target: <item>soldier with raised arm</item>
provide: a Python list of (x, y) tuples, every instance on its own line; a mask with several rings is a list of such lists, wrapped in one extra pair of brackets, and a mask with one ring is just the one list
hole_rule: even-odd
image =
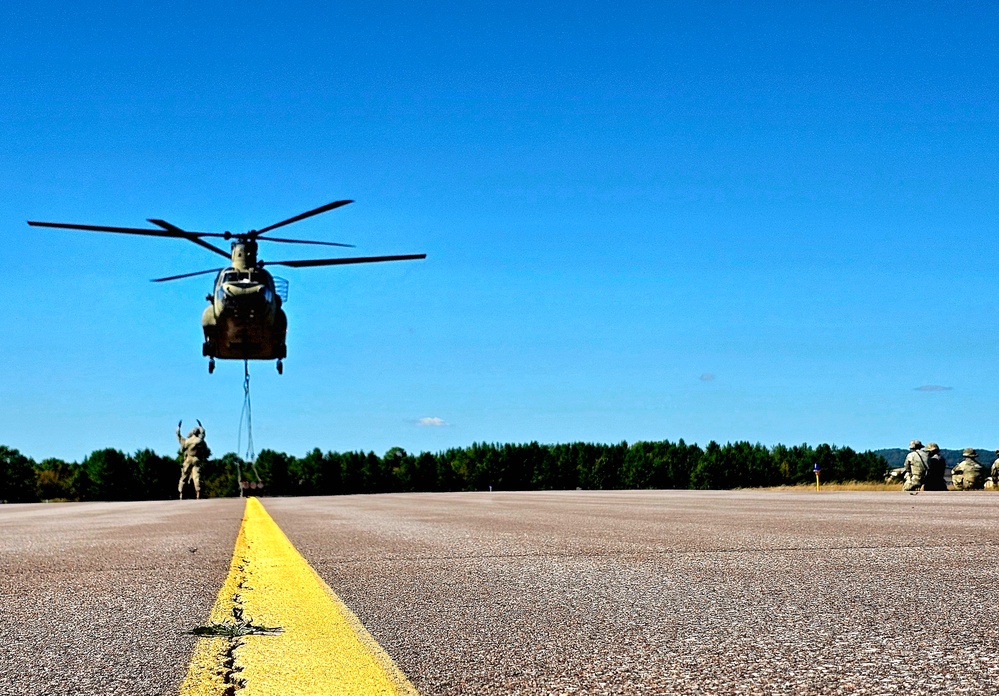
[(206, 431), (198, 419), (198, 426), (191, 431), (186, 438), (182, 437), (181, 432), (182, 420), (178, 424), (176, 435), (180, 444), (183, 461), (181, 465), (181, 477), (178, 485), (179, 499), (183, 499), (183, 488), (188, 479), (192, 480), (195, 490), (196, 498), (200, 498), (200, 465), (208, 459), (211, 453), (205, 440)]

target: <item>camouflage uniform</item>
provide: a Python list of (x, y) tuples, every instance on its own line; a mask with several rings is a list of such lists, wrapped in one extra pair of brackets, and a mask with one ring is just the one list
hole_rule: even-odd
[[(999, 456), (994, 462), (993, 462), (990, 473), (993, 486), (999, 485)], [(999, 448), (994, 452), (999, 455)]]
[(926, 455), (920, 451), (922, 448), (922, 443), (918, 440), (914, 440), (910, 442), (910, 452), (906, 457), (904, 465), (905, 473), (905, 480), (902, 490), (907, 491), (919, 490), (923, 485), (925, 476), (928, 469), (928, 461)]
[(940, 451), (939, 446), (935, 443), (929, 443), (925, 448), (929, 455), (927, 464), (928, 468), (927, 472), (924, 478), (924, 491), (944, 491), (948, 490), (945, 478), (946, 462)]
[(200, 425), (193, 429), (186, 438), (181, 436), (181, 423), (178, 424), (176, 435), (181, 447), (181, 453), (184, 457), (181, 467), (181, 476), (178, 486), (179, 498), (183, 498), (183, 488), (189, 477), (195, 488), (196, 498), (200, 498), (200, 465), (207, 460), (210, 455), (210, 451), (205, 441), (206, 430)]
[(977, 452), (971, 448), (967, 448), (963, 450), (964, 460), (952, 469), (952, 479), (955, 489), (960, 490), (969, 490), (982, 489), (984, 485), (984, 469), (977, 460)]

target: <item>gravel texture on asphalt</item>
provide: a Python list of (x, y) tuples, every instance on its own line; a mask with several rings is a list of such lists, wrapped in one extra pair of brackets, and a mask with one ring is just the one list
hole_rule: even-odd
[(933, 494), (746, 491), (722, 492), (662, 491), (428, 494), (262, 500), (267, 509), (297, 547), (355, 613), (423, 694), (913, 694), (946, 693), (993, 694), (999, 692), (999, 624), (996, 611), (999, 494), (954, 492)]
[[(662, 491), (578, 492), (431, 494), (262, 499), (269, 513), (423, 694), (906, 694), (999, 692), (999, 624), (996, 612), (999, 493), (930, 494), (745, 491), (723, 492)], [(176, 694), (196, 640), (185, 632), (204, 622), (228, 568), (244, 505), (240, 500), (0, 506), (0, 694)]]
[(91, 503), (0, 505), (0, 692), (3, 696), (73, 694), (152, 696), (177, 693), (196, 639), (184, 633), (204, 622), (228, 569), (243, 510), (242, 500), (206, 500), (121, 503)]

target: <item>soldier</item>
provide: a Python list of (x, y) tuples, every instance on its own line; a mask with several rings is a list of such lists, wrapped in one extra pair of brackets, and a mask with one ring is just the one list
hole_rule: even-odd
[(195, 488), (196, 498), (200, 498), (200, 465), (207, 460), (211, 453), (205, 441), (206, 431), (198, 420), (198, 426), (191, 431), (186, 438), (181, 436), (181, 430), (182, 420), (178, 424), (176, 435), (181, 447), (181, 453), (184, 459), (181, 465), (181, 477), (178, 485), (179, 499), (183, 499), (183, 488), (189, 477)]
[(952, 469), (952, 480), (956, 490), (971, 490), (982, 489), (984, 484), (984, 469), (977, 460), (977, 451), (971, 448), (965, 448), (962, 453), (964, 457), (963, 461)]
[(888, 470), (885, 476), (885, 483), (890, 484), (905, 483), (905, 471), (904, 467), (898, 467), (896, 468), (892, 468)]
[(939, 446), (935, 443), (930, 443), (926, 446), (926, 450), (929, 454), (927, 465), (928, 469), (924, 479), (924, 490), (929, 491), (944, 491), (948, 490), (945, 478), (946, 461), (940, 452)]
[(910, 451), (906, 458), (904, 463), (905, 475), (905, 480), (902, 491), (919, 491), (923, 485), (925, 476), (928, 468), (928, 462), (926, 456), (921, 451), (923, 446), (920, 440), (911, 440), (909, 447)]
[(991, 475), (991, 480), (993, 484), (993, 488), (999, 487), (999, 449), (996, 449), (995, 452), (997, 456), (996, 460), (993, 462), (990, 473)]

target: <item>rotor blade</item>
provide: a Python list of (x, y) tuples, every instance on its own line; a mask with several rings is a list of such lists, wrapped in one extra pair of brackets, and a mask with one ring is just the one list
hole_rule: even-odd
[(319, 245), (350, 248), (354, 248), (356, 246), (351, 244), (328, 242), (282, 238), (256, 236), (256, 240), (279, 242), (285, 243), (304, 244)]
[[(217, 247), (206, 242), (199, 238), (203, 234), (209, 233), (196, 233), (188, 232), (168, 222), (158, 219), (148, 219), (148, 221), (169, 231), (176, 232), (180, 236), (191, 241), (224, 257), (231, 258), (231, 254)], [(223, 236), (219, 235), (211, 234), (210, 236)]]
[(326, 212), (353, 202), (352, 200), (342, 200), (330, 203), (315, 209), (255, 231), (255, 235), (259, 235), (271, 230)]
[(178, 275), (154, 279), (150, 282), (162, 282), (196, 276), (212, 273), (217, 273), (224, 269), (221, 268), (215, 268), (202, 271)]
[(79, 230), (119, 233), (161, 237), (180, 238), (186, 237), (189, 233), (181, 234), (168, 230), (104, 226), (46, 222), (28, 221), (29, 226)]
[(373, 257), (353, 257), (333, 259), (298, 260), (288, 261), (272, 261), (266, 262), (266, 265), (279, 265), (293, 267), (310, 267), (355, 264), (393, 261), (414, 260), (425, 259), (427, 254), (418, 254), (414, 255), (381, 256)]

